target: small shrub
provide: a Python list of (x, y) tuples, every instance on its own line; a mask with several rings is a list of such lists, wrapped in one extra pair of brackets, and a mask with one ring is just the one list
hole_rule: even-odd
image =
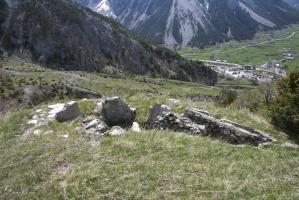
[(277, 84), (277, 90), (278, 94), (276, 98), (273, 102), (270, 109), (271, 113), (272, 123), (279, 128), (283, 130), (292, 135), (299, 136), (299, 71), (295, 72), (291, 72), (287, 77), (280, 80)]
[(260, 85), (258, 89), (259, 89), (259, 91), (263, 98), (263, 100), (266, 105), (270, 105), (270, 104), (274, 98), (275, 96), (275, 87), (273, 82), (267, 82), (267, 83)]
[(220, 91), (219, 100), (219, 104), (223, 106), (229, 106), (237, 99), (238, 95), (236, 91), (235, 90), (231, 90), (225, 88)]
[(237, 100), (233, 102), (232, 106), (237, 109), (241, 109), (243, 108), (248, 109), (252, 112), (256, 112), (257, 111), (259, 107), (263, 105), (263, 102), (261, 94), (256, 90), (248, 90), (250, 91), (245, 91), (239, 94)]

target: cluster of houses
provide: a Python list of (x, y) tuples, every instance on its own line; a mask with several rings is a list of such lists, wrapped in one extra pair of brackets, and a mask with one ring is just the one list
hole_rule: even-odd
[(210, 67), (216, 71), (219, 74), (225, 77), (236, 78), (236, 79), (243, 78), (253, 82), (257, 84), (262, 83), (269, 82), (276, 79), (286, 76), (287, 72), (283, 67), (283, 65), (276, 61), (263, 63), (260, 67), (257, 68), (251, 65), (242, 65), (234, 63), (230, 63), (226, 61), (222, 61), (218, 60), (216, 61), (202, 61), (205, 65)]
[(284, 50), (283, 48), (283, 60), (282, 61), (290, 60), (294, 60), (295, 58), (295, 54), (291, 51), (293, 50), (285, 48)]

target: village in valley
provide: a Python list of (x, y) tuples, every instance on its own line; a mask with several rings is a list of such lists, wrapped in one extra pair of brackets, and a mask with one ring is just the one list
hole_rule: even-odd
[(287, 75), (287, 62), (295, 59), (296, 55), (291, 49), (284, 48), (280, 60), (274, 60), (261, 63), (257, 65), (247, 64), (241, 65), (243, 64), (232, 63), (225, 60), (218, 60), (214, 61), (210, 60), (201, 60), (204, 64), (204, 65), (212, 68), (221, 76), (229, 78), (233, 78), (238, 79), (242, 78), (250, 81), (256, 84), (270, 82), (274, 80), (278, 79)]

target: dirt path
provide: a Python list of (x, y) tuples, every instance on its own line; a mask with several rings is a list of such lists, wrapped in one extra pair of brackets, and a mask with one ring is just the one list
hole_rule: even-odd
[(234, 52), (245, 49), (249, 47), (253, 47), (260, 46), (270, 43), (280, 41), (287, 40), (294, 37), (299, 31), (294, 31), (296, 32), (292, 32), (291, 34), (286, 37), (276, 39), (272, 39), (272, 40), (259, 43), (255, 44), (247, 45), (234, 49), (224, 51), (220, 52), (215, 52), (217, 51), (207, 53), (197, 54), (200, 55), (206, 55), (217, 54), (221, 54), (225, 53)]

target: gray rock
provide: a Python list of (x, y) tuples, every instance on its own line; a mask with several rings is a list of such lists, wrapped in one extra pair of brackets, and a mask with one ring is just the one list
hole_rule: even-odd
[(274, 144), (271, 142), (267, 142), (265, 143), (261, 143), (258, 145), (258, 149), (259, 148), (261, 149), (266, 148), (270, 146)]
[(275, 142), (276, 140), (266, 134), (262, 132), (249, 127), (244, 126), (227, 120), (220, 120), (213, 118), (215, 117), (210, 116), (199, 110), (194, 108), (190, 108), (185, 111), (184, 116), (190, 119), (194, 122), (198, 124), (202, 124), (206, 126), (206, 133), (212, 137), (224, 139), (226, 141), (233, 144), (243, 144), (247, 143), (252, 144), (257, 146), (262, 143), (271, 142)]
[(285, 143), (280, 146), (284, 148), (295, 149), (299, 149), (299, 145), (295, 144), (287, 143)]
[(126, 134), (126, 131), (120, 127), (118, 126), (114, 126), (114, 128), (113, 126), (109, 132), (109, 135), (114, 136), (120, 136)]
[(83, 120), (83, 125), (87, 132), (93, 134), (101, 134), (107, 131), (108, 130), (108, 126), (100, 119), (96, 118), (98, 119), (87, 118)]
[(151, 106), (149, 113), (149, 116), (147, 124), (148, 124), (148, 128), (152, 129), (155, 128), (157, 120), (162, 118), (167, 114), (170, 112), (171, 112), (171, 108), (166, 105), (154, 104), (156, 105)]
[(55, 117), (56, 120), (60, 122), (63, 122), (73, 120), (79, 117), (81, 114), (78, 104), (75, 102), (69, 102), (64, 106), (63, 110), (57, 113)]
[(176, 99), (168, 99), (167, 102), (168, 104), (173, 105), (177, 105), (181, 103), (181, 101)]
[(103, 105), (104, 101), (103, 100), (99, 100), (101, 101), (97, 102), (95, 107), (94, 112), (98, 115), (102, 115)]
[(86, 117), (84, 120), (83, 118), (83, 123), (85, 126), (90, 122), (96, 119), (94, 116), (90, 116)]
[(133, 122), (131, 129), (132, 132), (138, 133), (142, 132), (140, 127), (138, 123), (137, 122)]
[(35, 119), (31, 119), (33, 120), (29, 120), (27, 123), (31, 125), (35, 125), (39, 123), (39, 121)]
[(122, 99), (118, 97), (112, 97), (114, 98), (109, 98), (104, 101), (103, 106), (103, 113), (105, 121), (109, 126), (121, 126), (125, 127), (127, 126), (131, 126), (135, 119), (136, 115), (136, 110), (132, 108)]
[(180, 116), (172, 112), (169, 112), (169, 113), (162, 115), (164, 116), (159, 116), (153, 125), (153, 128), (163, 130), (171, 130), (179, 132), (184, 132), (197, 135), (205, 133), (205, 126), (199, 125), (193, 122), (189, 119), (185, 117)]
[(88, 129), (96, 127), (100, 122), (100, 120), (99, 119), (95, 119), (93, 120), (86, 125), (85, 128), (85, 129), (89, 130)]
[(34, 135), (41, 135), (42, 133), (42, 131), (38, 129), (34, 131), (33, 134)]
[(95, 128), (97, 133), (102, 133), (106, 132), (109, 128), (108, 127), (105, 123), (106, 122), (100, 121), (100, 124), (99, 122)]

